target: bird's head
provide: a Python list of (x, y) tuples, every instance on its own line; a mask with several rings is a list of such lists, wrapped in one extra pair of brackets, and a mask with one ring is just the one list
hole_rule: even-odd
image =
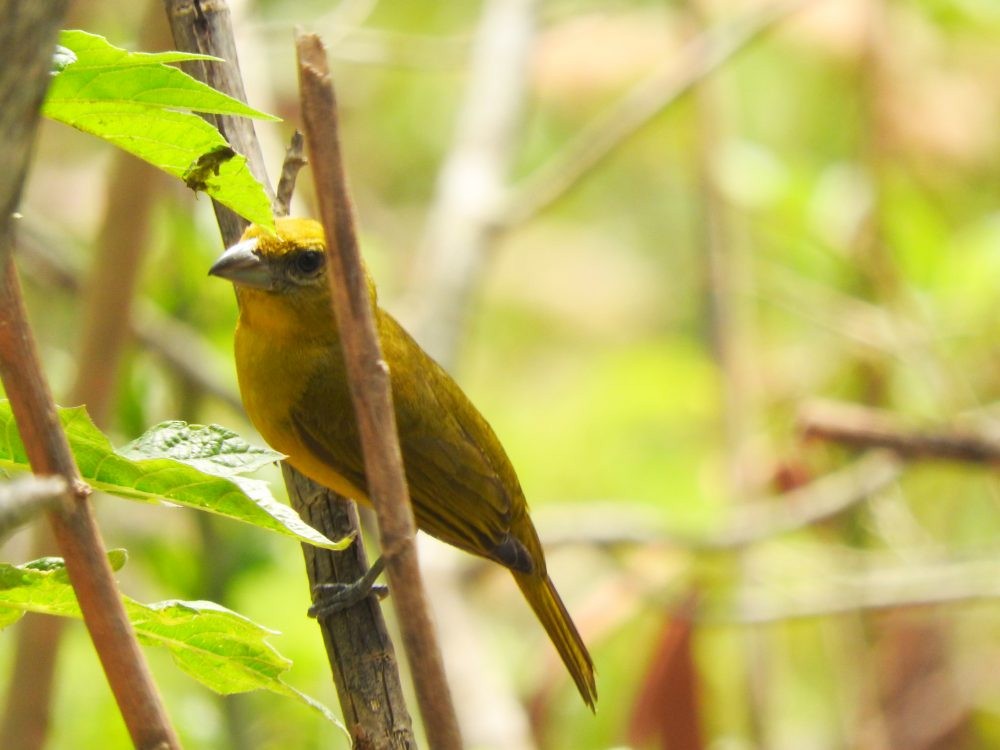
[[(318, 222), (310, 219), (292, 218), (276, 219), (276, 233), (271, 233), (256, 225), (251, 225), (236, 244), (226, 250), (209, 270), (209, 274), (230, 280), (236, 285), (240, 300), (260, 294), (269, 295), (290, 296), (297, 299), (328, 298), (329, 288), (326, 276), (327, 259), (323, 226)], [(366, 281), (374, 303), (376, 286), (365, 268)]]

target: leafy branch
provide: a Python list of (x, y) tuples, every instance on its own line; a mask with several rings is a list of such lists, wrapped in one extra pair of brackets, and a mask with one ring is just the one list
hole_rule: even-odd
[(179, 179), (192, 189), (203, 192), (253, 222), (273, 227), (270, 202), (262, 185), (248, 168), (246, 156), (236, 152), (215, 127), (193, 113), (200, 112), (274, 121), (278, 118), (255, 109), (204, 84), (169, 63), (219, 60), (210, 56), (184, 52), (136, 53), (117, 48), (101, 37), (81, 31), (63, 31), (60, 36), (61, 49), (42, 113), (46, 116), (103, 139)]

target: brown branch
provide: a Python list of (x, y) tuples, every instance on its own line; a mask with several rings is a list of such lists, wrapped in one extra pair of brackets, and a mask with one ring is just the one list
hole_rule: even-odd
[[(120, 149), (115, 154), (106, 181), (105, 211), (91, 257), (89, 277), (81, 295), (82, 329), (80, 333), (75, 378), (63, 403), (86, 405), (88, 413), (99, 427), (105, 428), (114, 400), (121, 358), (131, 337), (131, 321), (139, 275), (148, 243), (149, 217), (160, 175), (154, 168)], [(18, 625), (14, 659), (8, 684), (17, 688), (10, 691), (0, 738), (0, 746), (7, 746), (13, 737), (37, 738), (36, 750), (43, 748), (52, 709), (56, 666), (66, 619), (29, 612)], [(147, 0), (140, 33), (142, 49), (161, 48), (166, 45), (166, 29), (155, 2)], [(31, 557), (53, 554), (55, 544), (47, 525), (37, 524), (33, 529)]]
[[(409, 718), (403, 701), (398, 669), (386, 631), (380, 607), (353, 606), (333, 617), (320, 618), (319, 623), (327, 649), (342, 708), (356, 747), (388, 750), (407, 746)], [(321, 583), (353, 583), (367, 567), (361, 565), (364, 555), (356, 514), (344, 510), (351, 502), (316, 485), (284, 462), (283, 473), (291, 504), (305, 518), (314, 521), (314, 527), (332, 539), (355, 536), (355, 562), (334, 565), (332, 559), (306, 554), (307, 571), (312, 588)], [(222, 57), (226, 55), (226, 45), (216, 46), (216, 34), (231, 44), (232, 37), (227, 6), (223, 0), (191, 6), (189, 0), (164, 0), (179, 48), (191, 50), (193, 32), (178, 27), (195, 20), (203, 29), (196, 50)], [(371, 704), (370, 692), (361, 690), (347, 667), (348, 661), (353, 664), (378, 661), (381, 665), (379, 673), (384, 693)], [(260, 150), (252, 125), (227, 133), (229, 142), (239, 153), (260, 155)], [(228, 245), (239, 240), (242, 222), (216, 207), (224, 242)], [(231, 60), (231, 75), (215, 84), (225, 93), (246, 100), (234, 55)], [(250, 159), (251, 170), (270, 190), (261, 159)], [(318, 497), (321, 491), (329, 506), (322, 509), (309, 499)], [(195, 71), (196, 77), (205, 73)]]
[(805, 437), (843, 444), (859, 448), (884, 448), (907, 460), (940, 459), (992, 465), (1000, 464), (1000, 438), (993, 434), (949, 427), (937, 429), (916, 429), (903, 425), (898, 417), (890, 412), (852, 404), (827, 401), (804, 405), (797, 420)]
[(577, 136), (545, 164), (523, 181), (510, 196), (503, 218), (503, 226), (512, 227), (529, 220), (564, 196), (620, 146), (665, 109), (675, 104), (697, 84), (804, 5), (809, 0), (781, 0), (771, 6), (693, 40), (679, 56), (666, 61), (605, 112), (582, 129)]
[(9, 244), (5, 241), (0, 249), (4, 262), (2, 288), (3, 309), (0, 313), (0, 373), (33, 471), (37, 474), (62, 476), (74, 490), (71, 502), (61, 511), (50, 514), (50, 522), (85, 621), (134, 744), (141, 748), (179, 748), (179, 742), (171, 727), (123, 606), (88, 499), (89, 492), (80, 477), (58, 418), (51, 394), (42, 374), (35, 344), (28, 324)]
[(304, 156), (304, 140), (300, 131), (296, 130), (293, 135), (286, 152), (273, 206), (275, 215), (286, 217), (289, 213), (291, 201), (299, 171), (308, 163)]
[(0, 16), (7, 20), (0, 28), (0, 140), (3, 145), (0, 167), (0, 372), (32, 469), (39, 474), (61, 476), (73, 490), (64, 507), (48, 516), (89, 632), (133, 742), (139, 748), (179, 748), (179, 741), (170, 725), (127, 616), (95, 522), (86, 487), (81, 481), (41, 368), (12, 258), (14, 238), (11, 216), (19, 201), (40, 106), (48, 79), (55, 36), (66, 6), (64, 2), (41, 4), (8, 0), (0, 3)]
[(337, 110), (326, 57), (318, 36), (301, 34), (296, 35), (303, 122), (321, 216), (328, 241), (329, 273), (335, 318), (340, 332), (352, 400), (354, 404), (362, 445), (370, 496), (376, 512), (387, 573), (429, 745), (437, 750), (460, 748), (462, 743), (420, 575), (414, 541), (415, 526), (404, 476), (392, 402), (388, 370), (382, 357), (374, 323), (374, 315), (360, 258), (339, 144)]
[[(370, 750), (409, 750), (416, 747), (410, 718), (403, 696), (394, 652), (376, 597), (370, 596), (349, 609), (351, 617), (342, 612), (320, 618), (324, 641), (345, 721), (352, 737), (354, 747)], [(296, 471), (286, 462), (282, 462), (282, 471), (293, 507), (308, 524), (320, 530), (358, 528), (357, 508), (354, 503), (313, 482)], [(302, 544), (311, 585), (329, 582), (350, 583), (359, 580), (368, 570), (369, 566), (363, 545), (356, 543), (339, 552)]]
[[(243, 102), (247, 100), (245, 89), (240, 71), (228, 5), (224, 0), (164, 0), (164, 5), (177, 50), (202, 53), (222, 58), (221, 62), (191, 62), (182, 64), (185, 70), (199, 80)], [(261, 183), (273, 202), (273, 192), (269, 182), (263, 154), (255, 133), (252, 120), (244, 117), (204, 114), (205, 119), (216, 126), (234, 149), (247, 158), (251, 172)], [(212, 202), (225, 244), (230, 245), (236, 242), (246, 227), (247, 221), (216, 201)]]

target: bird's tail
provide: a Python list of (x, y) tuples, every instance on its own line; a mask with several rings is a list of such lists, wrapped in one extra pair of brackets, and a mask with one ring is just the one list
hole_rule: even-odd
[(512, 572), (524, 596), (545, 629), (577, 686), (582, 698), (591, 710), (595, 710), (597, 694), (593, 663), (586, 647), (551, 580), (547, 574)]

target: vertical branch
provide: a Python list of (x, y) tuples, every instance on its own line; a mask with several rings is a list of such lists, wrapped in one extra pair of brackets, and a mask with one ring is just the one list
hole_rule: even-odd
[[(212, 55), (223, 59), (219, 62), (196, 61), (184, 64), (187, 71), (197, 79), (241, 101), (247, 101), (246, 92), (240, 71), (228, 5), (224, 0), (208, 3), (197, 0), (163, 0), (177, 50)], [(205, 119), (217, 127), (230, 144), (247, 159), (252, 174), (260, 181), (271, 198), (273, 194), (261, 148), (250, 119), (242, 117), (206, 114)], [(247, 226), (247, 221), (214, 200), (213, 205), (225, 244), (234, 244)]]
[(404, 475), (391, 396), (389, 373), (379, 347), (371, 302), (361, 262), (340, 151), (337, 111), (325, 52), (317, 36), (299, 34), (297, 40), (303, 123), (328, 247), (333, 310), (341, 336), (351, 395), (357, 418), (371, 500), (375, 507), (387, 572), (429, 744), (437, 750), (460, 748), (462, 743), (420, 575), (414, 541), (415, 526)]
[[(356, 747), (377, 750), (392, 750), (414, 747), (409, 715), (402, 698), (402, 689), (392, 645), (379, 606), (358, 605), (319, 621), (344, 715)], [(327, 554), (320, 550), (303, 549), (311, 588), (327, 583), (355, 583), (367, 569), (359, 525), (351, 501), (315, 483), (283, 461), (282, 470), (291, 506), (305, 519), (329, 538), (355, 537), (354, 545), (344, 552)], [(210, 4), (194, 3), (189, 0), (163, 0), (178, 48), (226, 58), (225, 76), (213, 78), (214, 85), (223, 92), (245, 101), (244, 89), (235, 54), (227, 4), (222, 0)], [(248, 158), (253, 174), (270, 190), (252, 123), (225, 131), (228, 117), (215, 121), (234, 148)], [(302, 148), (293, 142), (274, 204), (279, 215), (286, 213)], [(215, 207), (224, 243), (230, 245), (238, 240), (246, 222), (219, 205)], [(205, 81), (213, 66), (194, 70), (195, 77)], [(363, 681), (356, 679), (361, 672), (372, 679)]]
[(426, 350), (445, 366), (455, 359), (470, 302), (506, 207), (507, 175), (515, 153), (518, 131), (524, 107), (528, 63), (534, 35), (536, 0), (491, 0), (485, 3), (476, 36), (471, 69), (452, 144), (443, 164), (415, 264), (414, 297), (411, 302), (416, 312), (415, 327)]
[[(82, 290), (83, 329), (80, 334), (75, 381), (65, 399), (70, 405), (85, 404), (96, 425), (105, 427), (113, 399), (121, 357), (131, 333), (132, 305), (146, 243), (149, 217), (158, 171), (124, 151), (116, 151), (107, 181), (106, 209), (96, 242), (89, 280)], [(59, 617), (30, 613), (17, 626), (14, 661), (9, 682), (11, 688), (0, 728), (0, 747), (12, 747), (15, 740), (23, 750), (40, 749), (44, 744), (51, 711), (56, 663), (65, 620)], [(152, 48), (165, 35), (165, 26), (153, 0), (148, 0), (141, 35), (141, 48)], [(39, 524), (33, 528), (32, 557), (53, 554), (54, 542), (47, 526)]]
[[(414, 750), (416, 745), (409, 713), (405, 703), (395, 652), (377, 598), (370, 595), (356, 605), (318, 619), (345, 722), (355, 747), (371, 750)], [(362, 540), (357, 508), (354, 502), (314, 482), (283, 460), (282, 473), (292, 506), (305, 521), (331, 538), (354, 537), (354, 544), (341, 551), (323, 549), (305, 544), (302, 548), (311, 590), (321, 584), (338, 583), (350, 585), (361, 579), (370, 569)], [(287, 215), (298, 172), (305, 164), (303, 135), (296, 130), (286, 153), (275, 201), (275, 214)]]
[(89, 632), (135, 746), (142, 748), (179, 748), (179, 742), (170, 725), (124, 609), (89, 502), (42, 372), (13, 262), (14, 231), (10, 220), (20, 198), (40, 106), (46, 86), (56, 32), (65, 10), (65, 1), (45, 4), (7, 0), (0, 3), (0, 16), (7, 20), (0, 28), (0, 140), (3, 144), (0, 173), (0, 373), (34, 473), (61, 475), (73, 489), (63, 508), (50, 514), (50, 522)]
[(525, 178), (509, 197), (502, 222), (505, 227), (526, 222), (564, 197), (618, 148), (666, 108), (676, 103), (695, 86), (810, 0), (777, 0), (691, 42), (680, 55), (671, 57), (652, 71), (605, 111), (588, 123), (558, 152), (534, 172)]
[[(324, 641), (345, 721), (355, 747), (391, 750), (411, 750), (416, 748), (411, 722), (404, 700), (393, 648), (376, 597), (370, 595), (349, 610), (320, 618)], [(312, 482), (296, 471), (286, 462), (282, 462), (282, 472), (286, 483), (295, 489), (296, 509), (305, 521), (317, 529), (358, 528), (357, 508), (352, 501), (341, 498), (331, 502), (326, 489)], [(333, 551), (302, 544), (310, 582), (353, 582), (362, 578), (369, 568), (364, 546), (357, 541), (343, 551)]]
[[(117, 152), (108, 182), (109, 190), (108, 207), (97, 242), (90, 280), (83, 289), (83, 327), (75, 381), (66, 398), (71, 405), (85, 404), (94, 421), (101, 427), (106, 427), (121, 358), (131, 332), (131, 309), (143, 253), (149, 212), (156, 175), (152, 169), (129, 154)], [(25, 749), (42, 747), (50, 714), (55, 669), (64, 619), (53, 616), (28, 613), (18, 627), (14, 663), (9, 685), (18, 687), (10, 691), (0, 735), (0, 746), (10, 748), (15, 736)], [(35, 526), (32, 557), (52, 554), (53, 541), (45, 526)]]
[[(500, 236), (497, 231), (509, 189), (509, 173), (518, 148), (529, 79), (529, 64), (536, 33), (538, 0), (489, 0), (483, 4), (474, 37), (469, 70), (457, 116), (454, 134), (441, 166), (425, 229), (412, 264), (411, 292), (404, 304), (411, 313), (411, 331), (446, 369), (455, 365), (478, 287)], [(435, 580), (433, 601), (442, 641), (450, 644), (444, 655), (463, 732), (469, 745), (527, 748), (532, 744), (527, 713), (512, 687), (510, 672), (491, 668), (489, 651), (483, 647), (463, 592), (459, 572), (449, 554), (443, 550), (439, 558), (422, 556), (423, 569)]]

